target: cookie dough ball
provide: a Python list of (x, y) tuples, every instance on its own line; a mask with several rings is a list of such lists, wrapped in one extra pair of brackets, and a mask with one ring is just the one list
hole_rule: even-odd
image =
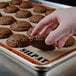
[(1, 9), (6, 7), (10, 5), (9, 4), (8, 2), (0, 2), (0, 7)]
[(5, 8), (4, 11), (4, 12), (9, 13), (14, 13), (18, 11), (20, 9), (18, 7), (14, 6), (9, 6)]
[(0, 17), (0, 25), (9, 25), (16, 21), (12, 16), (4, 16)]
[(32, 45), (32, 46), (42, 50), (48, 50), (48, 51), (50, 50), (54, 50), (56, 48), (52, 45), (46, 45), (44, 39), (45, 41), (44, 37), (40, 36), (33, 37), (32, 38), (31, 33), (33, 29), (34, 28), (30, 28), (27, 32), (27, 34), (30, 40), (30, 45)]
[(33, 23), (37, 23), (42, 19), (45, 17), (42, 15), (36, 14), (38, 15), (34, 15), (29, 18), (29, 21)]
[(31, 24), (26, 21), (16, 21), (18, 22), (14, 22), (10, 27), (12, 30), (17, 31), (27, 31), (30, 27), (31, 29)]
[(56, 10), (54, 9), (49, 9), (51, 10), (46, 11), (45, 15), (48, 15), (54, 12)]
[(21, 8), (25, 9), (32, 8), (32, 3), (28, 1), (24, 1), (20, 4), (20, 8)]
[(64, 46), (64, 47), (68, 47), (73, 45), (75, 40), (73, 37), (70, 37), (66, 42)]
[(27, 18), (31, 16), (32, 16), (31, 12), (27, 10), (21, 10), (17, 11), (17, 12), (15, 16), (18, 18)]
[(0, 39), (8, 38), (9, 36), (13, 34), (11, 30), (7, 28), (0, 27)]
[(20, 34), (14, 34), (12, 35), (8, 38), (6, 42), (8, 46), (15, 47), (24, 47), (28, 45), (29, 43), (29, 38), (27, 36)]
[(48, 10), (47, 9), (45, 6), (39, 5), (41, 6), (35, 6), (34, 8), (34, 12), (39, 13), (44, 13)]
[(15, 5), (21, 5), (19, 4), (23, 1), (21, 0), (11, 0), (10, 3), (10, 4)]

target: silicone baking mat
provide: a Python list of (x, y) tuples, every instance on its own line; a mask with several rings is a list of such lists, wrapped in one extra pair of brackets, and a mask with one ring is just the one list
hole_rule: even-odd
[[(16, 54), (25, 59), (35, 64), (47, 64), (52, 62), (62, 57), (63, 57), (72, 52), (76, 50), (74, 50), (76, 47), (76, 40), (74, 44), (75, 45), (65, 48), (57, 49), (57, 48), (54, 50), (48, 51), (44, 51), (36, 48), (32, 46), (31, 45), (23, 48), (14, 48), (10, 47), (6, 44), (6, 40), (8, 39), (0, 39), (0, 45), (5, 48), (14, 53), (15, 54)], [(13, 16), (16, 20), (21, 21), (28, 21), (29, 22), (29, 20), (28, 20), (29, 18), (17, 18), (15, 17), (15, 13), (5, 13), (3, 10), (5, 9), (0, 9), (0, 13), (3, 15), (8, 15)], [(28, 34), (24, 31), (25, 32), (21, 32), (11, 31), (15, 34), (22, 34), (26, 35)], [(26, 9), (30, 11), (34, 14), (38, 14), (39, 13), (35, 13), (33, 12), (33, 8), (30, 9)], [(8, 26), (4, 25), (6, 26), (0, 25), (0, 27), (5, 27), (9, 28), (10, 25), (6, 25)], [(31, 23), (32, 26), (36, 26), (36, 23)], [(34, 3), (33, 2), (34, 6), (39, 5), (38, 3)], [(15, 6), (20, 7), (18, 5)], [(76, 39), (75, 35), (74, 38)], [(52, 6), (51, 8), (53, 8)], [(43, 13), (42, 15), (44, 15)]]

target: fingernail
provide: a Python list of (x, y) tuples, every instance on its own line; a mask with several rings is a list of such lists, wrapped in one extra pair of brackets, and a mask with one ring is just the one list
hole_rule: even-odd
[(31, 36), (35, 36), (39, 34), (36, 33), (31, 33)]
[(33, 36), (33, 33), (31, 33), (31, 36)]
[(45, 40), (45, 43), (48, 45), (53, 45), (54, 44), (53, 41), (49, 41)]

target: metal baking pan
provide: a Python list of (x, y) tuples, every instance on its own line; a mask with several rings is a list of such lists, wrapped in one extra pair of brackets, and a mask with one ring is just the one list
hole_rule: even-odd
[[(18, 63), (21, 65), (26, 68), (26, 66), (28, 66), (28, 68), (31, 68), (32, 70), (35, 70), (35, 71), (41, 71), (42, 72), (42, 71), (48, 71), (65, 62), (65, 61), (67, 61), (73, 57), (76, 56), (76, 46), (73, 47), (72, 49), (70, 47), (71, 51), (69, 51), (67, 53), (61, 56), (59, 56), (59, 58), (57, 58), (56, 60), (54, 59), (54, 61), (52, 61), (47, 64), (40, 64), (40, 65), (39, 64), (34, 64), (27, 60), (21, 57), (18, 55), (8, 50), (8, 49), (4, 48), (4, 47), (0, 46), (0, 52), (10, 58), (10, 59)], [(71, 6), (67, 6), (67, 5), (56, 4), (57, 3), (47, 2), (47, 1), (43, 1), (43, 0), (37, 0), (35, 2), (38, 2), (40, 3), (47, 6), (46, 6), (53, 7), (53, 8), (70, 8)], [(42, 53), (44, 53), (43, 55), (46, 56), (46, 54), (45, 54), (46, 52), (42, 52)], [(38, 55), (41, 55), (41, 52), (38, 53)], [(47, 54), (47, 57), (45, 57), (49, 59), (48, 54)], [(3, 1), (6, 1), (6, 0)], [(43, 75), (40, 75), (43, 76)], [(49, 52), (48, 52), (49, 53)]]
[(73, 6), (70, 6), (58, 3), (53, 2), (49, 1), (51, 2), (43, 0), (42, 0), (32, 0), (33, 2), (37, 2), (51, 7), (58, 8), (69, 8)]

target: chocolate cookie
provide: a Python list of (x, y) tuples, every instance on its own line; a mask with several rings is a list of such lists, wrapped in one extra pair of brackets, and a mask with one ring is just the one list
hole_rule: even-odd
[(35, 6), (34, 8), (34, 12), (39, 13), (44, 13), (48, 10), (47, 9), (45, 6), (39, 5), (41, 6)]
[(68, 47), (73, 45), (75, 40), (73, 37), (70, 37), (66, 42), (64, 46), (64, 47)]
[(27, 31), (30, 27), (31, 29), (31, 24), (26, 21), (16, 21), (18, 22), (14, 22), (10, 27), (12, 30), (17, 31)]
[(16, 21), (12, 16), (4, 16), (0, 17), (0, 25), (9, 25)]
[(42, 15), (36, 14), (38, 15), (34, 15), (29, 18), (29, 21), (33, 23), (37, 23), (42, 19), (45, 17)]
[(55, 11), (55, 9), (51, 9), (47, 11), (46, 11), (45, 15), (48, 15)]
[(34, 28), (30, 28), (27, 32), (27, 34), (30, 40), (30, 45), (32, 45), (32, 46), (42, 50), (48, 50), (48, 51), (50, 50), (54, 50), (56, 48), (52, 45), (46, 45), (44, 39), (45, 41), (44, 37), (40, 36), (33, 37), (32, 38), (31, 33), (33, 29)]
[(20, 8), (27, 9), (32, 7), (32, 3), (28, 1), (22, 1), (21, 5), (20, 3)]
[(11, 34), (12, 36), (12, 31), (10, 29), (6, 28), (0, 27), (0, 39), (8, 38)]
[(4, 8), (10, 5), (9, 4), (8, 2), (7, 2), (0, 2), (0, 8)]
[(18, 11), (20, 9), (18, 7), (14, 6), (9, 6), (5, 8), (4, 11), (4, 12), (9, 13), (14, 13)]
[(12, 35), (8, 38), (6, 42), (8, 46), (15, 47), (24, 47), (28, 45), (29, 43), (29, 38), (27, 36), (20, 34), (14, 34)]
[(21, 5), (19, 4), (23, 1), (21, 0), (11, 0), (10, 3), (10, 4), (15, 5)]
[(17, 12), (15, 16), (18, 18), (27, 18), (31, 16), (32, 16), (31, 12), (27, 10), (21, 10), (17, 11)]

